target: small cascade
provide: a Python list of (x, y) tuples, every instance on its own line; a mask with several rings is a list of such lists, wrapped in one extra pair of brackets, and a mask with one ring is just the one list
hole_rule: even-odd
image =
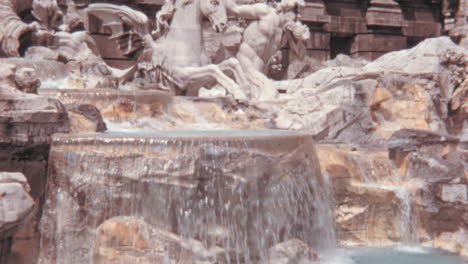
[(175, 131), (144, 133), (113, 133), (66, 135), (54, 135), (52, 147), (49, 176), (52, 183), (48, 191), (43, 219), (41, 223), (42, 239), (41, 263), (91, 263), (97, 252), (96, 231), (103, 222), (114, 217), (125, 216), (137, 217), (158, 230), (164, 230), (185, 238), (200, 241), (205, 248), (222, 248), (229, 263), (258, 263), (268, 258), (268, 249), (280, 242), (295, 238), (301, 239), (318, 251), (336, 247), (334, 225), (333, 202), (329, 179), (321, 175), (311, 135), (303, 133), (275, 130), (249, 130)]
[(392, 162), (388, 160), (382, 160), (378, 162), (368, 160), (360, 158), (351, 158), (352, 163), (356, 165), (356, 168), (360, 177), (357, 181), (356, 185), (364, 188), (379, 189), (393, 192), (399, 200), (400, 215), (399, 218), (399, 226), (400, 242), (407, 245), (416, 244), (417, 240), (418, 221), (413, 215), (413, 205), (412, 207), (415, 192), (421, 184), (417, 181), (400, 175)]
[(416, 217), (413, 217), (412, 212), (413, 193), (411, 191), (408, 187), (397, 187), (395, 191), (397, 195), (401, 202), (400, 230), (402, 237), (402, 243), (409, 245), (417, 243), (417, 221)]

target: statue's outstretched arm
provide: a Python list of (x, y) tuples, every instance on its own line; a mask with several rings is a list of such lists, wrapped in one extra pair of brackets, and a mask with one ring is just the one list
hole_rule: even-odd
[(243, 18), (255, 20), (259, 19), (263, 16), (267, 15), (271, 12), (275, 12), (274, 11), (271, 7), (266, 4), (261, 3), (251, 4), (239, 5), (232, 0), (226, 0), (225, 4), (227, 9), (229, 13), (236, 15)]

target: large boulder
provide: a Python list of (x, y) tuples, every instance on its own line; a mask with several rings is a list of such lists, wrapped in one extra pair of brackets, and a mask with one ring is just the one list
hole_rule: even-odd
[(140, 218), (120, 216), (106, 220), (98, 227), (93, 260), (95, 264), (117, 264), (136, 263), (134, 264), (183, 263), (226, 263), (226, 252), (221, 248), (214, 246), (210, 248), (205, 247), (201, 242), (196, 240), (182, 237), (170, 232), (153, 227)]
[(3, 237), (9, 234), (9, 231), (14, 230), (32, 211), (34, 205), (34, 201), (29, 194), (30, 188), (25, 177), (20, 173), (9, 173), (1, 172), (0, 175), (0, 227), (0, 236)]
[(290, 239), (290, 240), (280, 243), (269, 249), (269, 259), (268, 264), (281, 264), (302, 263), (306, 263), (318, 261), (319, 259), (316, 253), (313, 249), (308, 246), (308, 244), (298, 239)]
[(67, 110), (70, 123), (70, 133), (89, 132), (104, 132), (107, 128), (102, 116), (99, 110), (95, 106), (88, 104), (69, 104), (65, 106)]
[(35, 203), (32, 197), (29, 195), (30, 187), (24, 175), (20, 173), (10, 173), (0, 172), (0, 262), (6, 261), (9, 257), (10, 251), (14, 241), (13, 238), (21, 224), (23, 224), (31, 213), (33, 211)]

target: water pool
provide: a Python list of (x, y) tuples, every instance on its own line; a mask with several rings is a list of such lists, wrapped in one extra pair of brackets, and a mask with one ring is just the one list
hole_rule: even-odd
[(460, 257), (440, 250), (428, 248), (405, 246), (398, 246), (396, 247), (389, 247), (375, 248), (363, 247), (339, 249), (329, 252), (323, 255), (321, 264), (401, 264), (468, 264), (468, 262)]

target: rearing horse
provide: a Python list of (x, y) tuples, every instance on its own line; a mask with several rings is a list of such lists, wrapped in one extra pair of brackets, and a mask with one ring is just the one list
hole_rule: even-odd
[[(237, 60), (229, 59), (217, 65), (210, 64), (204, 50), (204, 42), (201, 25), (204, 17), (208, 18), (216, 32), (224, 31), (227, 21), (226, 9), (223, 0), (166, 0), (165, 4), (156, 16), (157, 20), (157, 30), (151, 35), (149, 31), (148, 18), (142, 13), (123, 6), (108, 4), (91, 4), (87, 9), (88, 14), (94, 15), (102, 20), (104, 26), (108, 26), (112, 31), (114, 39), (118, 39), (120, 47), (126, 49), (127, 54), (139, 53), (137, 65), (129, 70), (127, 75), (140, 75), (177, 94), (186, 90), (191, 86), (200, 86), (205, 85), (207, 79), (213, 79), (224, 88), (238, 100), (247, 100), (246, 95), (236, 82), (227, 76), (223, 71), (229, 70), (233, 73), (237, 81), (242, 85), (248, 85)], [(142, 51), (134, 43), (141, 43)]]

